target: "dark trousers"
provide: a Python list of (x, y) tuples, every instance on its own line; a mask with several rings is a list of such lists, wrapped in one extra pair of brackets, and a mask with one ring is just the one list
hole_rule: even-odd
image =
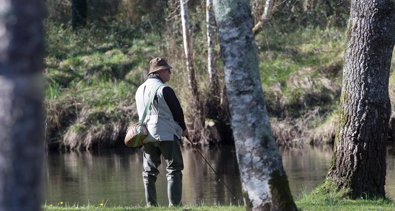
[(182, 171), (184, 167), (183, 160), (180, 148), (180, 144), (178, 138), (173, 141), (163, 141), (145, 144), (143, 148), (143, 178), (145, 190), (145, 197), (147, 206), (157, 206), (156, 188), (155, 183), (159, 172), (158, 168), (161, 163), (161, 155), (163, 156), (167, 166), (166, 168), (167, 174), (167, 191), (169, 206), (181, 206), (182, 186)]

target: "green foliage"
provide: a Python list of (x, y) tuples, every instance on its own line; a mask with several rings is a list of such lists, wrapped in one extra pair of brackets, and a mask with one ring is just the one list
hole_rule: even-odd
[(70, 128), (70, 130), (74, 131), (72, 132), (79, 134), (77, 133), (81, 133), (86, 130), (86, 126), (80, 123), (75, 123), (77, 124), (73, 124)]

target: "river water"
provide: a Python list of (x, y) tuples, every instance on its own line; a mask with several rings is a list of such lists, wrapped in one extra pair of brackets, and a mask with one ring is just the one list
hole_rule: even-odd
[[(111, 150), (92, 152), (70, 152), (66, 153), (56, 152), (49, 152), (46, 157), (44, 194), (46, 204), (58, 205), (62, 204), (75, 205), (84, 205), (129, 206), (145, 205), (141, 173), (142, 167), (142, 155), (139, 149), (125, 149), (121, 150)], [(197, 152), (190, 148), (183, 148), (183, 154), (185, 167), (183, 181), (183, 204), (190, 205), (242, 204), (240, 180), (234, 148), (229, 147), (211, 149), (205, 148), (201, 149), (202, 154), (216, 170), (217, 174), (213, 172)], [(291, 191), (295, 199), (298, 199), (312, 190), (318, 185), (322, 183), (327, 173), (332, 153), (330, 148), (306, 146), (302, 148), (280, 149), (282, 155), (284, 167), (287, 173)], [(395, 200), (395, 146), (388, 146), (387, 151), (387, 166), (386, 189), (388, 197)], [(162, 163), (157, 183), (158, 200), (160, 205), (167, 206), (166, 185), (164, 162)]]

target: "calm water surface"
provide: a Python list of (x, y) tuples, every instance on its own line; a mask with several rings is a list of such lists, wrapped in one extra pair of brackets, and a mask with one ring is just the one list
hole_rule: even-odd
[[(144, 192), (141, 173), (142, 167), (142, 155), (139, 150), (127, 149), (114, 151), (92, 152), (48, 153), (46, 158), (45, 197), (46, 204), (53, 204), (66, 203), (70, 205), (84, 205), (88, 204), (97, 205), (104, 203), (108, 206), (115, 205), (125, 206), (130, 205), (144, 205)], [(208, 205), (221, 204), (242, 204), (240, 179), (234, 149), (229, 147), (218, 149), (201, 149), (203, 154), (217, 171), (217, 175), (208, 167), (198, 153), (189, 148), (184, 148), (183, 153), (185, 167), (183, 181), (183, 203), (191, 205), (202, 204)], [(304, 148), (280, 149), (283, 159), (283, 164), (288, 176), (293, 196), (297, 199), (312, 190), (323, 181), (327, 173), (332, 153), (331, 148), (313, 148), (305, 146)], [(386, 190), (389, 197), (395, 200), (395, 146), (389, 146), (387, 152), (387, 169)], [(161, 205), (167, 205), (165, 169), (162, 161), (157, 184), (158, 200)], [(224, 186), (221, 181), (227, 184), (229, 189)]]

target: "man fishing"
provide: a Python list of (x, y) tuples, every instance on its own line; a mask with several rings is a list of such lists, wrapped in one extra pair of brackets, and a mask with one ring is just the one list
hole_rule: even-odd
[[(150, 66), (147, 80), (138, 88), (135, 96), (138, 114), (141, 117), (147, 104), (151, 94), (155, 95), (151, 108), (149, 108), (149, 113), (144, 120), (148, 130), (148, 134), (143, 147), (143, 178), (145, 190), (145, 197), (147, 206), (158, 206), (156, 194), (156, 188), (155, 183), (159, 172), (158, 168), (161, 163), (161, 154), (166, 162), (167, 180), (167, 190), (169, 206), (181, 206), (182, 186), (182, 180), (183, 160), (180, 148), (180, 140), (182, 136), (188, 137), (188, 132), (185, 124), (183, 111), (176, 95), (172, 88), (165, 84), (170, 80), (172, 67), (167, 62), (164, 58), (155, 58), (150, 61)], [(150, 93), (154, 90), (157, 90), (156, 93)]]

